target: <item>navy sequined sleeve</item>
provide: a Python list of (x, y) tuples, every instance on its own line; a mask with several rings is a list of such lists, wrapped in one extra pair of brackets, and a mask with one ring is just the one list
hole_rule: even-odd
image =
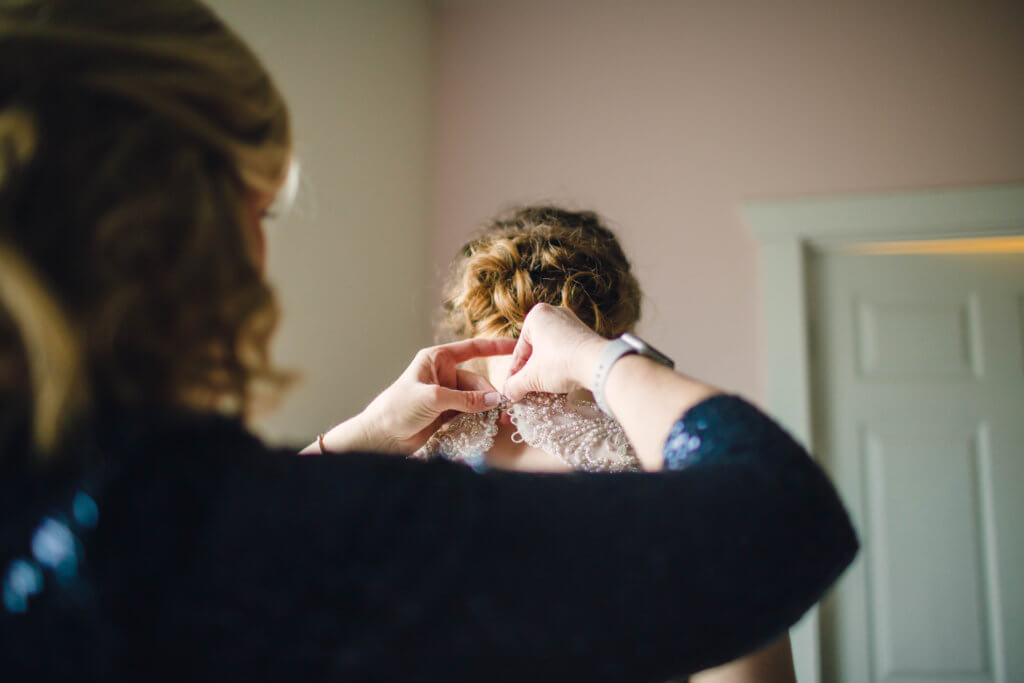
[[(441, 460), (424, 462), (372, 454), (296, 457), (269, 450), (230, 424), (158, 435), (124, 464), (99, 499), (99, 526), (83, 542), (81, 576), (95, 582), (95, 605), (76, 651), (92, 652), (106, 679), (149, 680), (171, 671), (198, 680), (411, 681), (662, 681), (735, 658), (777, 638), (817, 600), (854, 557), (858, 541), (830, 482), (799, 446), (766, 416), (736, 397), (711, 398), (685, 413), (666, 442), (664, 473), (530, 474), (475, 470)], [(3, 652), (20, 653), (34, 667), (58, 665), (81, 673), (67, 658), (41, 656), (59, 645), (61, 604), (47, 584), (25, 613), (4, 622)], [(33, 620), (39, 621), (39, 644), (27, 642)]]

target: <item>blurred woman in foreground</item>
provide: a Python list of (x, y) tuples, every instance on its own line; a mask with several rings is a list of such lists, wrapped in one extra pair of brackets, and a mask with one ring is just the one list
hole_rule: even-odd
[[(0, 666), (6, 679), (132, 680), (161, 678), (312, 680), (658, 680), (726, 661), (776, 638), (822, 595), (856, 553), (856, 538), (831, 485), (798, 445), (752, 406), (635, 353), (602, 367), (607, 343), (565, 309), (539, 304), (526, 317), (518, 340), (470, 340), (421, 350), (401, 377), (360, 413), (316, 440), (313, 458), (269, 450), (246, 431), (245, 418), (257, 402), (281, 390), (289, 378), (270, 364), (266, 347), (277, 318), (273, 294), (264, 278), (261, 216), (279, 192), (290, 164), (291, 136), (285, 104), (263, 68), (241, 41), (205, 7), (189, 0), (0, 0)], [(444, 462), (422, 463), (379, 453), (412, 453), (452, 414), (488, 410), (501, 398), (486, 379), (455, 367), (471, 358), (512, 354), (512, 372), (504, 388), (509, 396), (587, 388), (604, 396), (646, 468), (662, 474), (554, 475), (482, 472)], [(578, 578), (567, 585), (549, 580), (555, 574)]]

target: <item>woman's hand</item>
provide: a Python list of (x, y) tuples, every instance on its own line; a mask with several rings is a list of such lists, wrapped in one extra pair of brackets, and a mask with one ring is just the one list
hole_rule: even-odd
[[(330, 453), (350, 450), (370, 450), (408, 454), (422, 446), (437, 429), (458, 412), (473, 413), (492, 409), (500, 403), (501, 395), (483, 376), (455, 367), (472, 358), (511, 354), (516, 342), (510, 339), (472, 339), (423, 349), (418, 352), (409, 366), (396, 381), (373, 400), (362, 413), (339, 425), (324, 435), (324, 446)], [(302, 453), (319, 453), (319, 444), (313, 442)]]
[[(637, 355), (627, 355), (614, 364), (605, 381), (604, 395), (615, 417), (622, 426), (645, 470), (661, 469), (665, 440), (671, 427), (686, 410), (718, 392), (715, 388), (685, 376), (650, 359)], [(568, 308), (537, 304), (528, 313), (514, 351), (510, 371), (503, 388), (504, 394), (515, 402), (531, 391), (565, 393), (580, 387), (593, 391), (593, 375), (598, 357), (608, 341), (590, 330)]]
[(569, 308), (537, 303), (529, 312), (525, 318), (503, 389), (504, 395), (514, 402), (531, 392), (566, 393), (580, 387), (589, 389), (596, 360), (607, 340), (591, 330)]

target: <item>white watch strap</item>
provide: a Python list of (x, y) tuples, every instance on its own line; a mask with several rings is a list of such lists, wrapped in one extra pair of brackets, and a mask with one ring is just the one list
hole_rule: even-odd
[(599, 355), (595, 370), (593, 385), (593, 394), (598, 407), (608, 415), (614, 417), (605, 397), (605, 385), (610, 371), (615, 362), (625, 355), (639, 352), (631, 345), (622, 339), (618, 338), (608, 342), (604, 347)]

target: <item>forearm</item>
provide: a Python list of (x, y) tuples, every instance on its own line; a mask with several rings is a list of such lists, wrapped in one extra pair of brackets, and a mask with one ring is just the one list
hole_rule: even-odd
[[(381, 439), (375, 436), (369, 428), (363, 415), (359, 414), (337, 425), (323, 434), (323, 442), (324, 450), (329, 453), (340, 453), (350, 451), (367, 451), (384, 450)], [(320, 454), (321, 450), (319, 437), (300, 451), (300, 455)]]
[[(407, 657), (387, 660), (395, 679), (408, 677), (402, 662), (417, 661), (420, 675), (482, 681), (495, 660), (504, 662), (506, 679), (565, 680), (568, 670), (587, 680), (663, 680), (674, 674), (698, 671), (733, 660), (744, 667), (764, 656), (738, 658), (777, 637), (814, 603), (853, 557), (857, 540), (832, 487), (794, 441), (756, 410), (736, 398), (717, 397), (691, 408), (678, 425), (701, 442), (684, 455), (686, 467), (676, 468), (672, 457), (659, 475), (524, 475), (363, 454), (340, 458), (266, 458), (266, 479), (254, 478), (249, 460), (220, 504), (225, 513), (243, 514), (245, 538), (262, 548), (278, 536), (306, 558), (300, 585), (324, 586), (329, 592), (316, 598), (328, 629), (340, 632), (353, 624), (376, 631), (386, 643), (403, 633)], [(264, 571), (268, 587), (281, 588), (281, 568), (243, 561), (237, 572)], [(573, 634), (575, 651), (551, 646), (567, 633)], [(366, 585), (374, 599), (352, 601)], [(394, 616), (410, 605), (397, 631)], [(230, 498), (259, 502), (250, 510)], [(294, 568), (295, 556), (282, 554), (282, 561)], [(614, 590), (608, 590), (608, 576), (616, 577)]]
[[(637, 452), (645, 470), (661, 470), (665, 441), (673, 424), (690, 408), (710, 397), (720, 393), (716, 388), (688, 377), (650, 359), (637, 355), (628, 355), (617, 361), (611, 370), (604, 388), (605, 397), (615, 417), (619, 421)], [(596, 358), (605, 341), (593, 345), (582, 354), (578, 372), (580, 382), (591, 389)]]

